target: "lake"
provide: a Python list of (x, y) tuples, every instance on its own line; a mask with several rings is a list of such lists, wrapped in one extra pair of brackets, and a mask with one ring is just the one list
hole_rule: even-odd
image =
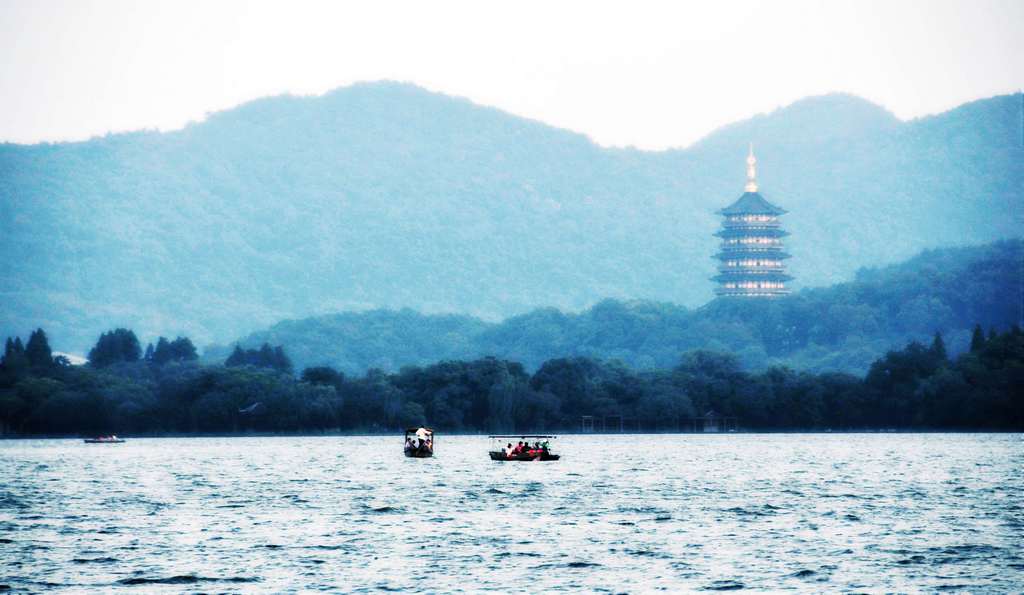
[(137, 438), (120, 445), (87, 445), (78, 440), (0, 440), (0, 582), (18, 591), (275, 592), (284, 590), (519, 591), (592, 591), (625, 592), (749, 589), (839, 591), (985, 590), (1003, 592), (1024, 589), (1024, 437), (1018, 434), (782, 434), (565, 436), (556, 442), (557, 462), (503, 463), (488, 460), (486, 437), (438, 435), (435, 459), (404, 459), (401, 437)]

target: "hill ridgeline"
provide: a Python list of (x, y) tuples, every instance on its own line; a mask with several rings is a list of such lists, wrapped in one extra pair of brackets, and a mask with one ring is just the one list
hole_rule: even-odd
[(578, 312), (606, 298), (698, 306), (712, 297), (717, 210), (741, 194), (747, 141), (756, 145), (762, 194), (791, 213), (784, 218), (791, 269), (801, 287), (823, 286), (852, 279), (858, 268), (891, 264), (930, 247), (976, 244), (1016, 236), (1024, 225), (1024, 150), (1020, 144), (1018, 96), (979, 100), (940, 115), (904, 122), (871, 103), (845, 94), (816, 97), (722, 128), (688, 149), (656, 152), (598, 147), (587, 137), (405, 84), (358, 84), (316, 97), (274, 97), (250, 102), (176, 131), (117, 134), (78, 143), (0, 146), (0, 277), (3, 283), (0, 334), (16, 335), (41, 325), (67, 350), (83, 353), (101, 332), (118, 325), (146, 335), (189, 335), (199, 343), (224, 342), (284, 319), (350, 310), (411, 308), (427, 314), (461, 312), (490, 322), (545, 307)]

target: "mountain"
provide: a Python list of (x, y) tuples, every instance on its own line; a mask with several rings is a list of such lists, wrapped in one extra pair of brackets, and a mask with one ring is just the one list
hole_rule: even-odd
[[(696, 310), (665, 303), (606, 300), (579, 314), (567, 314), (552, 308), (539, 309), (495, 324), (464, 316), (426, 315), (406, 310), (339, 314), (282, 322), (239, 341), (244, 347), (256, 347), (265, 342), (284, 346), (299, 368), (327, 364), (350, 374), (360, 374), (372, 367), (394, 372), (406, 365), (424, 365), (447, 359), (473, 359), (488, 356), (522, 362), (531, 371), (550, 359), (577, 356), (616, 359), (639, 369), (667, 369), (677, 365), (683, 352), (699, 349), (736, 353), (749, 369), (761, 369), (778, 363), (812, 371), (845, 371), (860, 374), (885, 353), (912, 340), (931, 342), (934, 332), (941, 331), (953, 355), (967, 349), (973, 326), (1004, 329), (1021, 320), (1024, 248), (1020, 239), (973, 247), (930, 250), (897, 265), (859, 271), (854, 281), (825, 288), (810, 288), (777, 300), (718, 299)], [(207, 350), (209, 361), (224, 360), (230, 349), (223, 347)]]
[(821, 286), (851, 279), (858, 268), (898, 262), (926, 248), (974, 244), (1018, 235), (1023, 223), (1024, 153), (1019, 138), (1019, 95), (979, 100), (940, 115), (906, 122), (861, 99), (843, 94), (817, 97), (723, 128), (687, 149), (656, 152), (600, 147), (578, 134), (405, 84), (358, 84), (315, 97), (285, 96), (256, 100), (173, 132), (142, 131), (71, 143), (0, 146), (0, 334), (21, 334), (40, 325), (70, 351), (85, 352), (102, 330), (129, 325), (144, 336), (184, 334), (201, 344), (227, 340), (284, 319), (341, 311), (411, 308), (428, 314), (460, 312), (492, 322), (546, 306), (577, 312), (605, 298), (669, 302), (694, 307), (711, 298), (717, 210), (741, 194), (748, 140), (756, 144), (762, 195), (791, 212), (784, 218), (797, 286)]

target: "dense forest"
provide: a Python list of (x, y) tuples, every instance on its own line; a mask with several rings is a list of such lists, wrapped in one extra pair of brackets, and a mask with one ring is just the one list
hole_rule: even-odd
[(843, 373), (814, 374), (777, 366), (755, 373), (744, 370), (735, 356), (703, 350), (687, 352), (668, 370), (635, 371), (621, 363), (581, 357), (546, 360), (532, 376), (521, 363), (490, 357), (468, 361), (447, 361), (425, 366), (409, 366), (390, 374), (377, 370), (351, 377), (330, 367), (305, 368), (297, 378), (282, 348), (236, 349), (223, 365), (199, 365), (189, 339), (161, 340), (143, 351), (133, 331), (121, 328), (102, 335), (91, 353), (101, 356), (86, 366), (71, 366), (65, 357), (53, 355), (46, 333), (39, 328), (23, 343), (20, 338), (8, 339), (0, 367), (0, 427), (5, 435), (32, 435), (287, 432), (383, 432), (426, 423), (443, 432), (579, 430), (581, 415), (623, 417), (632, 431), (672, 431), (688, 427), (689, 419), (709, 413), (735, 417), (741, 430), (962, 429), (1024, 430), (1024, 334), (1019, 327), (986, 333), (976, 325), (967, 351), (951, 360), (941, 334), (936, 333), (929, 344), (914, 342), (875, 361), (863, 378)]
[[(1004, 328), (1019, 321), (1024, 245), (1020, 239), (981, 246), (930, 250), (900, 264), (858, 271), (854, 281), (826, 288), (806, 289), (786, 298), (768, 301), (716, 300), (697, 310), (666, 303), (606, 300), (576, 315), (548, 307), (495, 324), (462, 315), (424, 315), (410, 310), (345, 313), (282, 322), (239, 341), (244, 347), (255, 348), (264, 343), (283, 344), (299, 368), (326, 364), (351, 375), (377, 368), (393, 373), (406, 365), (424, 365), (448, 359), (472, 360), (489, 355), (522, 363), (532, 373), (546, 361), (558, 357), (585, 357), (621, 361), (638, 370), (668, 369), (678, 364), (679, 353), (699, 349), (735, 353), (745, 369), (756, 371), (779, 365), (812, 372), (843, 371), (860, 375), (888, 350), (913, 340), (928, 341), (936, 331), (942, 332), (953, 355), (966, 351), (974, 324)], [(207, 348), (210, 363), (224, 361), (228, 348)]]
[[(795, 283), (812, 288), (851, 279), (858, 267), (894, 263), (930, 247), (984, 243), (1017, 235), (1024, 225), (1020, 98), (1008, 95), (979, 100), (933, 116), (903, 122), (875, 104), (846, 94), (815, 97), (720, 129), (689, 148), (663, 151), (602, 147), (575, 133), (402, 83), (356, 84), (315, 97), (273, 97), (246, 103), (175, 131), (113, 134), (79, 143), (0, 144), (0, 273), (3, 284), (0, 337), (43, 325), (66, 352), (85, 353), (102, 330), (123, 325), (149, 335), (186, 335), (200, 345), (227, 341), (288, 318), (373, 308), (410, 308), (428, 314), (457, 312), (493, 321), (547, 307), (577, 312), (605, 298), (650, 300), (696, 307), (712, 298), (717, 210), (741, 195), (748, 141), (756, 143), (762, 193), (789, 212), (784, 218)], [(667, 365), (663, 355), (648, 361), (643, 366)]]

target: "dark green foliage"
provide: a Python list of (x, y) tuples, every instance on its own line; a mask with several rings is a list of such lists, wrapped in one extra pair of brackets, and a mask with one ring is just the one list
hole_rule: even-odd
[(976, 324), (974, 327), (971, 338), (970, 347), (970, 352), (975, 353), (979, 352), (984, 348), (985, 342), (985, 337), (980, 324)]
[[(359, 313), (341, 313), (310, 319), (282, 322), (265, 331), (251, 335), (240, 342), (244, 347), (257, 348), (264, 343), (285, 345), (299, 368), (329, 365), (349, 373), (363, 373), (373, 367), (394, 371), (406, 365), (428, 365), (437, 361), (475, 356), (474, 338), (492, 325), (468, 316), (448, 315), (426, 316), (408, 309), (396, 311), (377, 310)], [(232, 355), (237, 358), (241, 349), (237, 344), (233, 352), (214, 346), (205, 349), (203, 359), (208, 362), (222, 361)]]
[(946, 362), (948, 359), (948, 354), (941, 332), (936, 332), (933, 339), (930, 349), (931, 354), (938, 362)]
[(272, 347), (266, 342), (258, 349), (243, 349), (237, 345), (232, 353), (223, 364), (228, 367), (249, 366), (268, 368), (289, 374), (293, 373), (293, 364), (281, 346)]
[(0, 377), (4, 381), (13, 383), (27, 374), (31, 365), (20, 338), (16, 337), (14, 339), (8, 338), (5, 343), (5, 350), (3, 359), (0, 363)]
[[(1021, 191), (1024, 186), (1024, 150), (1019, 141), (1019, 95), (974, 101), (943, 114), (902, 122), (874, 104), (845, 94), (817, 97), (722, 128), (689, 148), (654, 152), (597, 146), (584, 136), (403, 84), (357, 84), (316, 97), (277, 97), (254, 101), (175, 131), (114, 134), (84, 142), (0, 146), (0, 252), (4, 257), (4, 307), (0, 309), (0, 335), (42, 323), (73, 352), (83, 352), (100, 331), (126, 322), (147, 335), (186, 334), (201, 344), (228, 340), (287, 318), (371, 307), (465, 313), (493, 321), (547, 306), (577, 312), (605, 298), (669, 302), (693, 308), (711, 299), (718, 217), (713, 213), (741, 195), (747, 142), (756, 142), (762, 195), (790, 212), (785, 217), (791, 272), (804, 288), (850, 279), (859, 267), (894, 263), (927, 248), (1016, 237), (1024, 226)], [(913, 326), (933, 315), (928, 298), (907, 303), (903, 319)], [(881, 350), (866, 358), (844, 353), (864, 368)], [(296, 360), (319, 365), (298, 353)]]
[(301, 381), (311, 383), (339, 387), (345, 382), (345, 374), (326, 366), (321, 366), (304, 369), (301, 375)]
[[(393, 375), (374, 369), (352, 378), (326, 366), (305, 369), (299, 379), (271, 368), (254, 365), (202, 366), (184, 359), (175, 365), (151, 365), (146, 362), (123, 362), (103, 368), (58, 366), (12, 373), (8, 366), (18, 361), (18, 342), (10, 340), (0, 372), (0, 433), (37, 434), (183, 432), (393, 431), (426, 423), (443, 432), (558, 431), (579, 429), (581, 416), (593, 416), (615, 429), (619, 417), (629, 430), (670, 431), (692, 428), (693, 419), (710, 413), (738, 418), (741, 428), (754, 430), (951, 429), (1024, 430), (1024, 333), (1016, 326), (987, 340), (981, 348), (950, 361), (940, 352), (941, 336), (937, 335), (931, 348), (914, 341), (874, 362), (864, 379), (841, 373), (813, 374), (776, 366), (754, 373), (744, 370), (735, 356), (703, 350), (687, 352), (673, 368), (638, 372), (618, 362), (583, 357), (561, 358), (544, 362), (531, 377), (519, 363), (492, 357), (468, 361), (446, 361), (423, 367), (408, 366)], [(278, 357), (270, 346), (249, 352), (239, 349), (240, 357)]]
[(175, 362), (192, 361), (198, 359), (197, 351), (191, 340), (185, 337), (178, 337), (173, 341), (169, 341), (163, 337), (159, 337), (156, 347), (151, 354), (149, 353), (151, 346), (147, 349), (147, 356), (145, 359), (158, 365), (162, 365), (169, 362)]
[(246, 351), (241, 348), (237, 343), (232, 352), (224, 362), (224, 365), (228, 367), (235, 367), (245, 365), (247, 356)]
[(53, 366), (53, 355), (46, 335), (43, 329), (39, 328), (32, 332), (28, 341), (25, 346), (25, 355), (32, 367), (44, 369)]
[[(567, 357), (618, 359), (636, 369), (662, 369), (674, 366), (683, 352), (702, 349), (734, 352), (746, 369), (761, 370), (777, 364), (813, 372), (836, 371), (863, 374), (875, 359), (910, 340), (933, 341), (936, 330), (942, 334), (942, 347), (954, 355), (966, 350), (971, 327), (978, 321), (1003, 328), (1017, 320), (1022, 244), (1019, 240), (974, 247), (928, 251), (901, 265), (859, 271), (855, 281), (826, 288), (804, 290), (786, 298), (771, 300), (718, 299), (695, 311), (671, 304), (606, 300), (577, 315), (546, 308), (492, 324), (468, 317), (419, 315), (408, 310), (340, 314), (280, 323), (240, 341), (250, 348), (266, 342), (286, 345), (300, 367), (326, 364), (357, 375), (374, 366), (392, 372), (406, 365), (424, 365), (446, 359), (474, 359), (490, 354), (521, 362), (534, 371), (546, 360)], [(213, 348), (211, 362), (228, 354)], [(985, 342), (978, 325), (974, 341)]]
[(137, 362), (142, 355), (140, 344), (134, 332), (123, 328), (118, 328), (102, 334), (94, 347), (90, 350), (88, 358), (90, 365), (100, 368), (119, 362)]
[(192, 361), (198, 359), (197, 351), (191, 340), (185, 337), (178, 337), (171, 344), (172, 361)]
[(158, 338), (156, 346), (153, 351), (151, 359), (152, 363), (161, 364), (169, 361), (170, 351), (170, 345), (167, 339), (162, 336)]
[[(270, 367), (279, 371), (289, 374), (293, 374), (293, 365), (290, 359), (286, 354), (282, 346), (279, 345), (274, 347), (272, 356), (269, 356)], [(267, 358), (262, 353), (261, 352), (261, 357)]]
[(920, 395), (918, 389), (923, 380), (935, 375), (945, 361), (938, 358), (932, 351), (915, 341), (900, 351), (891, 351), (882, 359), (873, 364), (865, 380), (868, 389), (876, 394), (885, 396), (877, 413), (876, 423), (889, 424), (899, 427), (908, 427), (913, 425), (915, 415), (920, 409)]
[(454, 430), (474, 430), (501, 431), (523, 426), (528, 420), (543, 423), (543, 413), (536, 410), (537, 403), (529, 398), (529, 378), (521, 364), (490, 358), (470, 362), (450, 361), (424, 367), (405, 367), (390, 381), (397, 390), (397, 398), (405, 397), (419, 404), (433, 425), (443, 425)]

